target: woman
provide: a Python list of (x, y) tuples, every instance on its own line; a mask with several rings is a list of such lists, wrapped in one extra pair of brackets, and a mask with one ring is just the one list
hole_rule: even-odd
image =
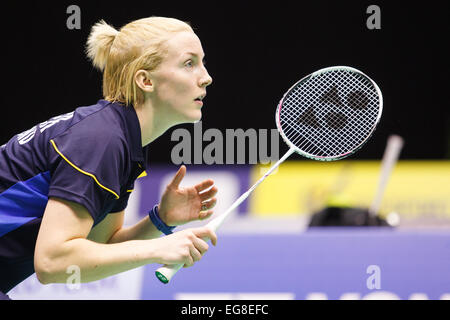
[[(179, 185), (187, 170), (182, 165), (166, 189), (159, 204), (151, 209), (148, 216), (135, 225), (127, 228), (123, 227), (124, 212), (136, 178), (145, 175), (147, 145), (174, 125), (199, 121), (207, 86), (213, 82), (203, 63), (204, 53), (199, 39), (188, 24), (172, 18), (152, 17), (131, 22), (118, 31), (102, 21), (93, 26), (87, 45), (87, 54), (97, 68), (103, 71), (103, 89), (104, 99), (91, 106), (77, 108), (74, 112), (52, 118), (13, 138), (0, 148), (0, 296), (7, 298), (6, 293), (34, 272), (41, 283), (66, 283), (68, 267), (75, 265), (79, 268), (82, 282), (94, 281), (150, 263), (167, 264), (183, 263), (187, 267), (198, 261), (209, 247), (202, 238), (209, 238), (215, 246), (217, 238), (213, 231), (205, 227), (188, 229), (171, 234), (174, 226), (211, 216), (217, 190), (210, 179), (189, 188), (180, 188)], [(163, 232), (169, 236), (159, 237)]]

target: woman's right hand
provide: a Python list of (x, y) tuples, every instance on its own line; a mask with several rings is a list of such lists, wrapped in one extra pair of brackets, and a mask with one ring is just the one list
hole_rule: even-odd
[(217, 242), (217, 237), (214, 231), (207, 227), (201, 227), (197, 228), (189, 228), (158, 239), (151, 240), (155, 245), (155, 252), (156, 262), (165, 265), (171, 265), (182, 264), (186, 267), (189, 267), (201, 259), (204, 253), (208, 250), (209, 246), (205, 240), (210, 239), (212, 244), (215, 246)]

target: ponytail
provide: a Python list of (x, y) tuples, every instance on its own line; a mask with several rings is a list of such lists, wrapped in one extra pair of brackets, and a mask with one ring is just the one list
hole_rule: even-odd
[(87, 55), (92, 61), (93, 65), (101, 71), (103, 71), (106, 65), (109, 53), (115, 39), (119, 31), (109, 25), (103, 20), (102, 20), (93, 26), (90, 34), (88, 38), (86, 51)]

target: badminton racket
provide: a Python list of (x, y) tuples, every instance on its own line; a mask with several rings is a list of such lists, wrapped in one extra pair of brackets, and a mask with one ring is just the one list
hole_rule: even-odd
[[(290, 148), (286, 154), (282, 157), (246, 192), (235, 201), (226, 212), (210, 221), (207, 226), (216, 231), (224, 221), (255, 189), (262, 182), (283, 162), (295, 152), (310, 159), (321, 161), (332, 161), (342, 159), (353, 154), (367, 142), (373, 133), (381, 117), (383, 102), (382, 94), (377, 84), (366, 75), (357, 69), (345, 66), (336, 66), (319, 70), (303, 78), (293, 85), (283, 96), (276, 109), (276, 126), (283, 139)], [(155, 273), (158, 279), (167, 284), (184, 264), (165, 265), (157, 269)]]

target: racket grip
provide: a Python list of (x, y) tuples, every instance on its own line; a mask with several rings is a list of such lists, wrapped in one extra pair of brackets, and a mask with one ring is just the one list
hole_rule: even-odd
[[(174, 265), (165, 265), (157, 269), (155, 272), (156, 277), (163, 283), (165, 284), (169, 283), (172, 278), (184, 265), (185, 264), (176, 264)], [(206, 238), (202, 239), (206, 242), (210, 239)]]
[(179, 270), (183, 267), (183, 264), (177, 264), (175, 265), (165, 265), (159, 268), (154, 272), (156, 276), (162, 283), (167, 284), (178, 271)]

